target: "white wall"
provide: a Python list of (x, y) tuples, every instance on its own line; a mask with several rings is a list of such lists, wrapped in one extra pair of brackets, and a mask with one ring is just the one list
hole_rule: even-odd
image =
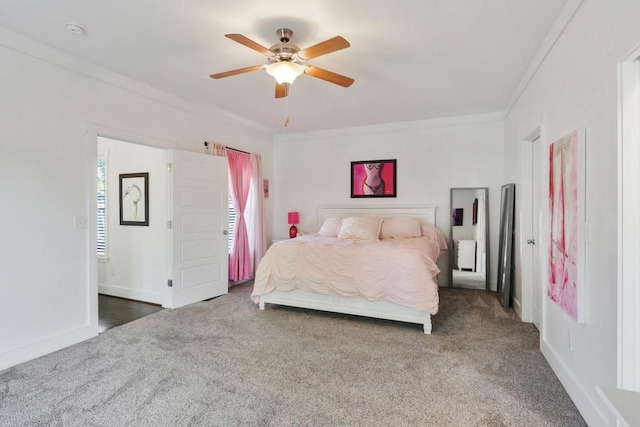
[[(454, 118), (300, 134), (282, 135), (275, 138), (274, 157), (274, 184), (271, 196), (275, 202), (273, 229), (276, 237), (287, 236), (287, 212), (293, 210), (300, 211), (300, 222), (298, 229), (308, 233), (318, 231), (318, 209), (323, 206), (400, 206), (437, 205), (437, 225), (448, 238), (450, 222), (450, 187), (489, 187), (489, 211), (492, 254), (497, 254), (498, 215), (500, 187), (503, 183), (502, 175), (503, 155), (503, 130), (499, 115), (485, 115)], [(397, 158), (397, 198), (350, 199), (350, 161)], [(441, 285), (448, 285), (448, 256), (441, 256), (438, 264), (443, 273), (439, 278)], [(491, 281), (495, 282), (497, 263), (494, 256), (491, 261)]]
[[(123, 142), (101, 137), (98, 141), (98, 153), (105, 153), (107, 161), (107, 197), (108, 207), (107, 245), (108, 257), (98, 261), (98, 293), (161, 304), (165, 303), (168, 276), (167, 253), (167, 193), (166, 150), (142, 145)], [(132, 226), (120, 225), (119, 216), (119, 175), (125, 173), (145, 172), (149, 173), (149, 226)]]
[[(272, 149), (270, 138), (260, 131), (198, 105), (194, 105), (73, 58), (0, 28), (0, 127), (2, 131), (0, 145), (0, 237), (0, 269), (3, 275), (0, 287), (0, 370), (95, 335), (97, 331), (97, 274), (95, 249), (95, 180), (96, 134), (161, 147), (204, 152), (203, 142), (207, 140), (262, 154), (266, 179), (271, 175)], [(93, 233), (86, 229), (74, 229), (74, 216), (90, 218)]]
[[(586, 281), (580, 285), (586, 286), (586, 324), (577, 324), (544, 295), (543, 301), (541, 349), (590, 426), (603, 425), (613, 420), (596, 393), (596, 385), (616, 386), (617, 291), (616, 286), (617, 262), (617, 106), (618, 64), (632, 48), (640, 43), (640, 1), (605, 1), (585, 0), (505, 120), (505, 174), (507, 181), (524, 182), (521, 173), (525, 146), (522, 142), (536, 127), (542, 125), (544, 147), (577, 128), (586, 127), (586, 217), (591, 226), (591, 235), (586, 247)], [(524, 241), (529, 237), (521, 234), (518, 230), (515, 244), (526, 257)], [(521, 294), (523, 278), (516, 269), (516, 294)], [(573, 351), (568, 346), (568, 334), (573, 336)], [(516, 211), (520, 211), (522, 200), (516, 197)], [(548, 177), (543, 175), (542, 189), (546, 189)]]

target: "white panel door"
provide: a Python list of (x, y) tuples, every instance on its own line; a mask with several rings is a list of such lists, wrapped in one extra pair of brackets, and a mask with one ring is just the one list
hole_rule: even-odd
[(541, 252), (544, 246), (544, 240), (542, 235), (544, 216), (546, 214), (543, 195), (544, 184), (543, 177), (545, 176), (544, 169), (544, 152), (542, 144), (539, 138), (532, 142), (532, 204), (532, 235), (533, 240), (532, 263), (532, 292), (533, 304), (532, 320), (535, 326), (541, 331), (541, 308), (544, 289), (543, 282), (543, 270), (544, 266), (542, 265), (543, 255)]
[(226, 158), (216, 156), (176, 150), (168, 150), (169, 168), (168, 166), (170, 211), (168, 216), (171, 221), (169, 232), (170, 260), (172, 285), (170, 289), (169, 307), (175, 308), (228, 293), (227, 219), (228, 215), (228, 175)]

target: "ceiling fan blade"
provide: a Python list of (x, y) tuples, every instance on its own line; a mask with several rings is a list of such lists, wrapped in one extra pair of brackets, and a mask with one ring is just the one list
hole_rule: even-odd
[(344, 87), (348, 87), (352, 85), (355, 80), (351, 78), (332, 72), (313, 66), (307, 66), (304, 73), (317, 78), (339, 85)]
[(227, 34), (224, 36), (239, 43), (256, 51), (265, 55), (270, 56), (275, 55), (270, 50), (263, 46), (240, 34)]
[(283, 98), (288, 96), (288, 87), (285, 87), (287, 86), (276, 83), (275, 94), (275, 98)]
[(306, 60), (321, 56), (330, 53), (346, 48), (350, 46), (349, 42), (340, 36), (337, 36), (320, 43), (302, 50), (298, 52), (298, 56), (303, 59)]
[(256, 66), (252, 66), (234, 70), (224, 72), (210, 75), (210, 77), (214, 79), (218, 79), (235, 75), (260, 70), (264, 68), (264, 65), (254, 65)]

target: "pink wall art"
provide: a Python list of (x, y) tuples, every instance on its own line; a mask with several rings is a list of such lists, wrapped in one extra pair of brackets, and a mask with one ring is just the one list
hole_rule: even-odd
[(549, 281), (548, 296), (572, 318), (579, 323), (584, 323), (584, 286), (583, 269), (584, 243), (583, 233), (584, 215), (584, 169), (585, 135), (584, 129), (577, 129), (549, 146), (549, 244), (548, 275)]
[(351, 198), (372, 197), (396, 197), (397, 186), (396, 183), (396, 159), (389, 159), (387, 160), (371, 160), (351, 162)]

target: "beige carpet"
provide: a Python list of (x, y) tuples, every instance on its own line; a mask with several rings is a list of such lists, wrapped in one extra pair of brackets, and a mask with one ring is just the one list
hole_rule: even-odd
[(0, 372), (0, 425), (5, 426), (296, 426), (301, 425), (428, 426), (583, 426), (584, 422), (538, 349), (538, 334), (533, 325), (518, 322), (512, 311), (503, 310), (495, 296), (475, 290), (441, 289), (441, 312), (433, 318), (433, 335), (425, 336), (417, 325), (271, 306), (261, 312), (249, 299), (251, 283), (232, 288), (230, 295), (175, 310), (165, 310), (128, 324), (108, 330), (100, 336), (39, 359)]

